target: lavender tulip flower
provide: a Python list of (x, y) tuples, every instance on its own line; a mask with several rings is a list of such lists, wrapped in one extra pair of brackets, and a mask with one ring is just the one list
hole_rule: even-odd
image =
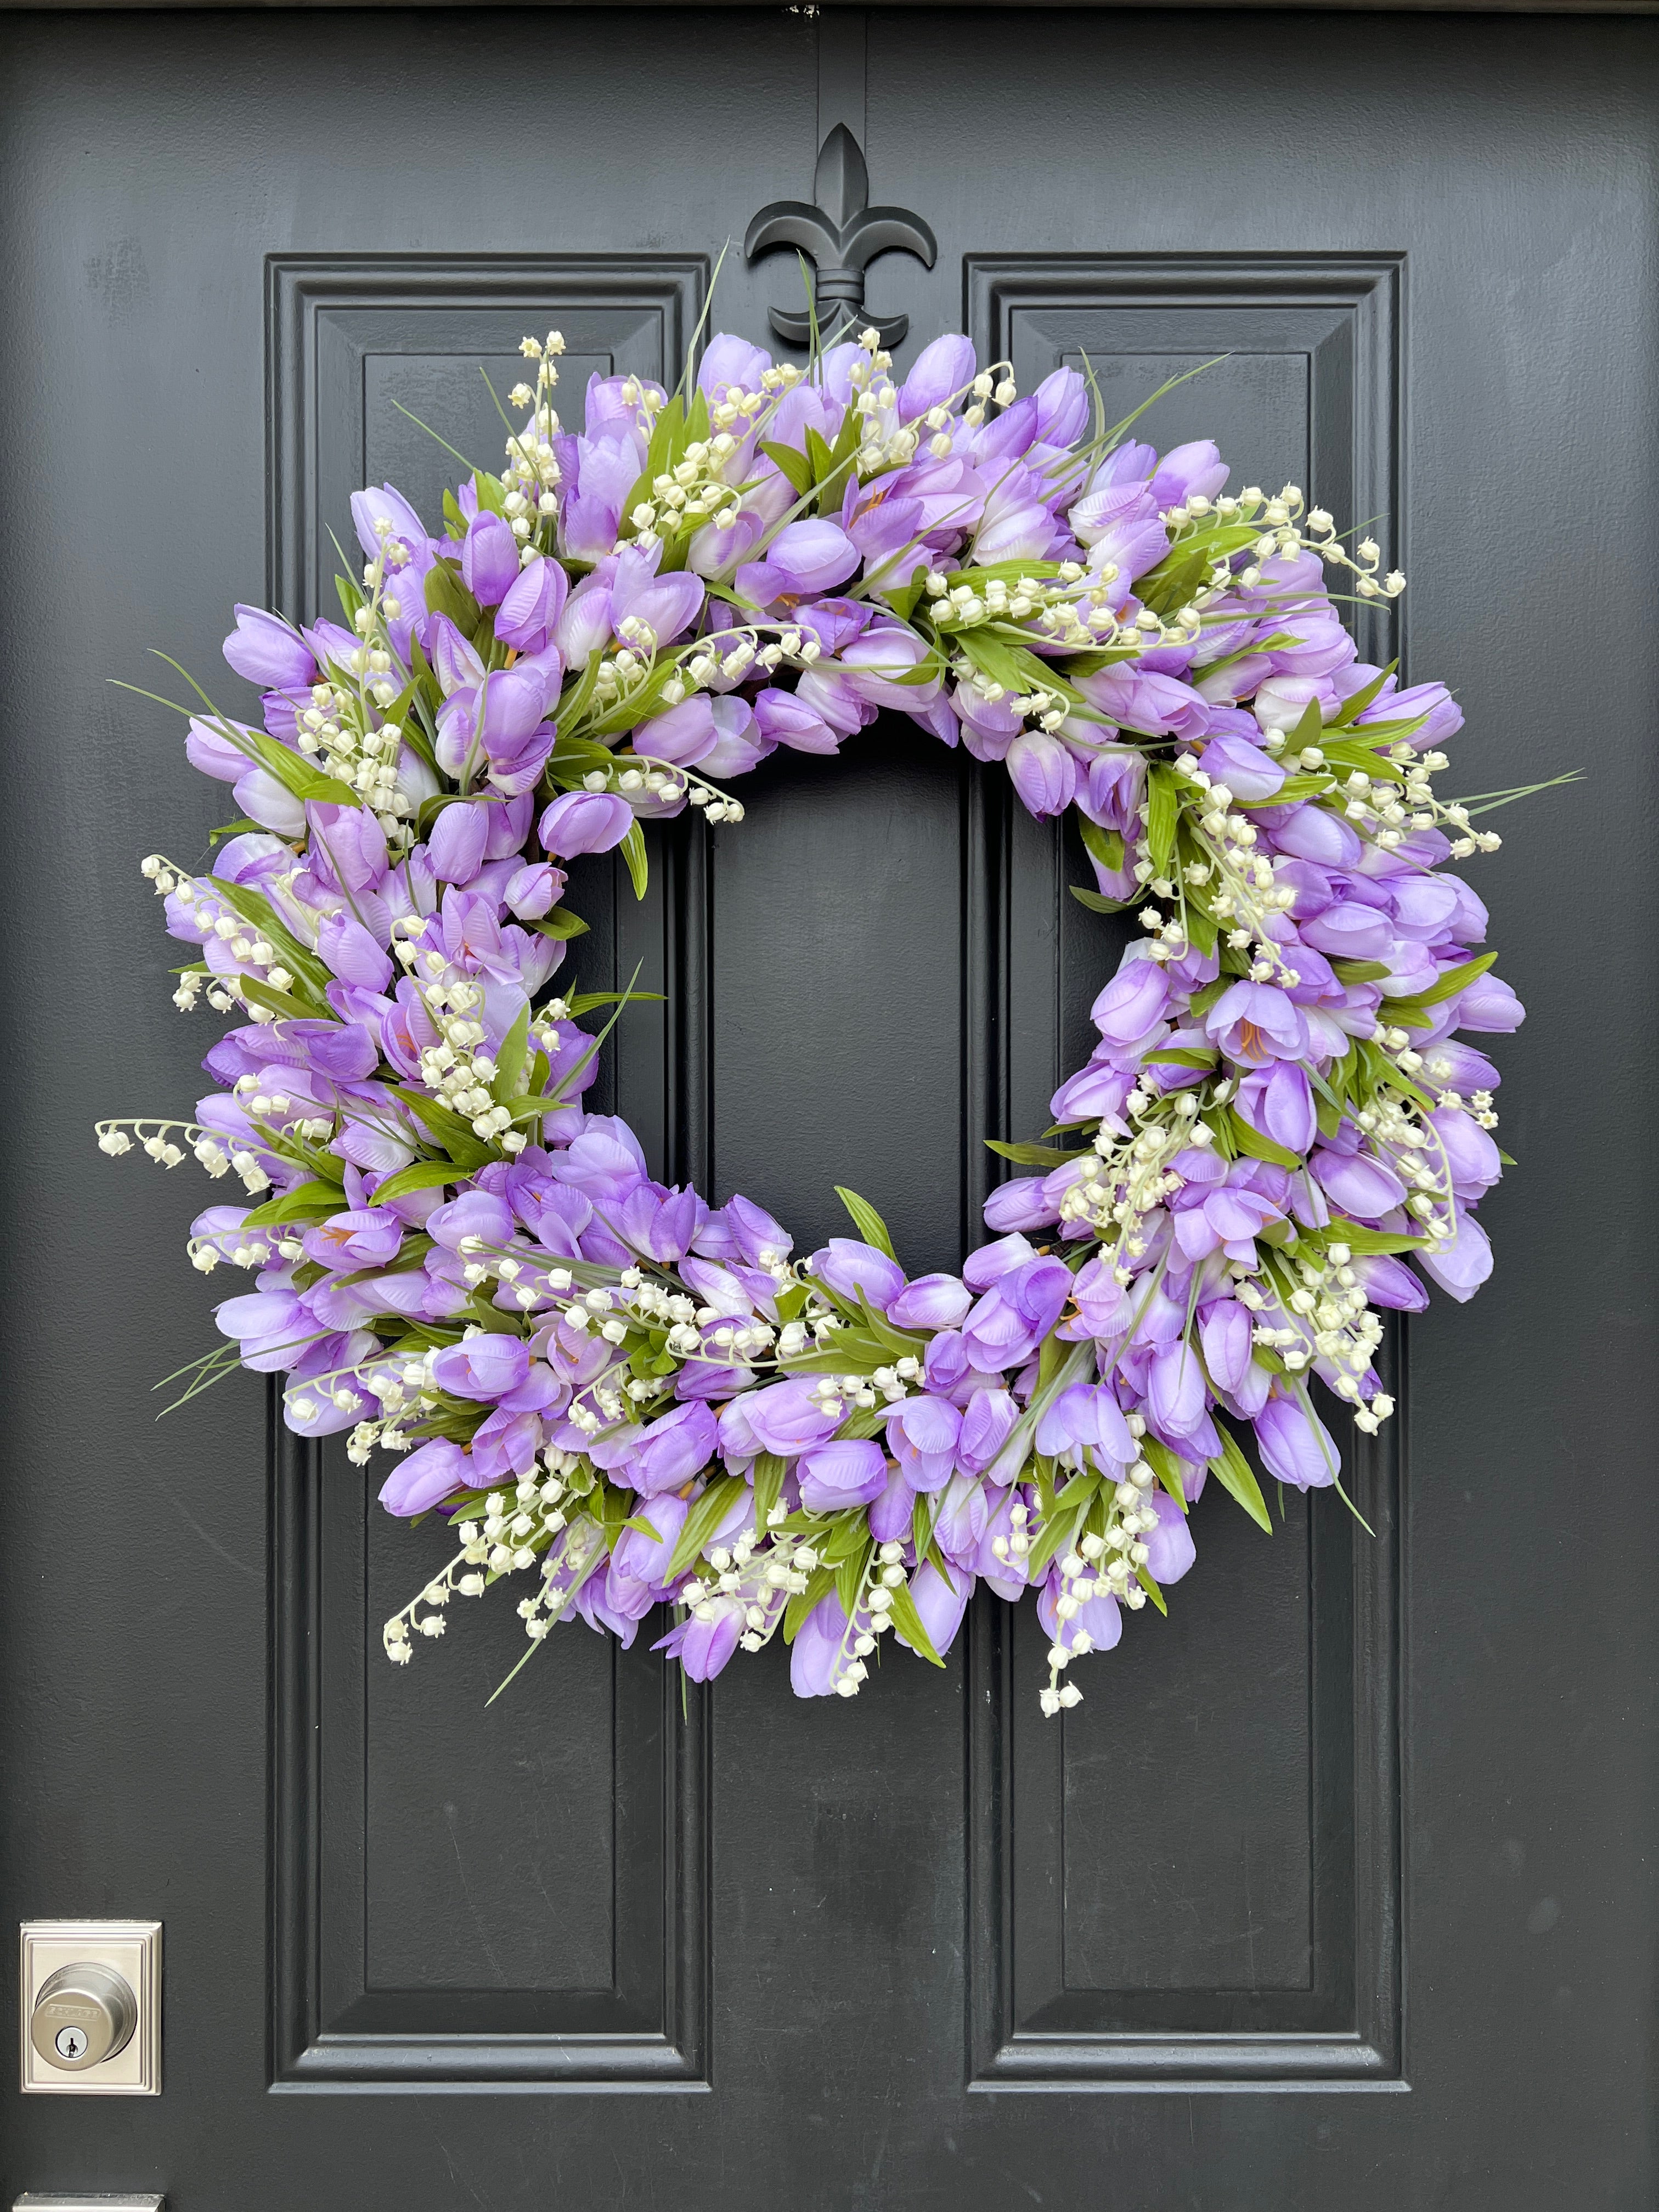
[(538, 830), (542, 842), (548, 853), (562, 858), (610, 850), (620, 843), (633, 826), (633, 811), (619, 795), (604, 793), (572, 792), (552, 802), (544, 811)]

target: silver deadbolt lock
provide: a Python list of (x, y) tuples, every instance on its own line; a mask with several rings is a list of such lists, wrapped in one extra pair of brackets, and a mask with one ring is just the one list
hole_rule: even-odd
[(58, 1968), (43, 1984), (35, 1999), (30, 2027), (33, 2047), (48, 2065), (70, 2072), (86, 2070), (121, 2052), (130, 2041), (137, 2022), (137, 2003), (131, 1986), (118, 1972), (92, 1961)]
[(161, 2088), (161, 1926), (156, 1922), (99, 1920), (26, 1922), (20, 1931), (21, 2087), (27, 2093), (91, 2095), (156, 2095)]

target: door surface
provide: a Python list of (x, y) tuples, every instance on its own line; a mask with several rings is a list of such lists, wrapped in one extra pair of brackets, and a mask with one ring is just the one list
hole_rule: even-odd
[[(1451, 2212), (1650, 2207), (1659, 2184), (1654, 2117), (1654, 25), (1612, 17), (778, 9), (9, 15), (0, 31), (7, 1095), (3, 1882), (6, 1916), (154, 1916), (166, 1923), (164, 2093), (156, 2101), (7, 2093), (3, 2202), (21, 2189), (163, 2189), (176, 2212), (562, 2206)], [(722, 247), (714, 325), (761, 338), (768, 306), (798, 303), (792, 258), (742, 263), (751, 215), (809, 196), (822, 132), (846, 120), (866, 148), (873, 198), (915, 210), (939, 241), (931, 269), (898, 255), (877, 264), (870, 305), (910, 318), (903, 357), (940, 330), (964, 326), (1028, 388), (1085, 354), (1125, 412), (1170, 374), (1221, 362), (1159, 403), (1158, 444), (1213, 434), (1236, 483), (1306, 484), (1410, 576), (1400, 630), (1378, 657), (1445, 678), (1468, 714), (1457, 775), (1473, 793), (1571, 768), (1585, 781), (1511, 811), (1503, 854), (1476, 866), (1527, 1027), (1504, 1044), (1506, 1143), (1520, 1162), (1482, 1214), (1499, 1255), (1471, 1306), (1439, 1301), (1395, 1349), (1402, 1418), (1349, 1468), (1374, 1537), (1317, 1499), (1269, 1540), (1222, 1497), (1170, 1618), (1140, 1615), (1082, 1705), (1044, 1723), (1030, 1618), (987, 1609), (943, 1673), (890, 1667), (854, 1705), (789, 1696), (782, 1652), (682, 1692), (637, 1646), (562, 1628), (504, 1698), (519, 1625), (486, 1607), (403, 1672), (384, 1663), (378, 1623), (434, 1570), (442, 1538), (390, 1522), (334, 1449), (294, 1443), (248, 1376), (155, 1425), (151, 1385), (210, 1342), (212, 1293), (179, 1247), (197, 1193), (95, 1152), (90, 1124), (110, 1112), (182, 1113), (196, 1097), (208, 1016), (175, 1017), (170, 958), (137, 861), (155, 848), (195, 852), (217, 817), (165, 717), (106, 683), (147, 681), (146, 647), (208, 674), (234, 598), (307, 614), (323, 603), (348, 495), (367, 479), (426, 504), (447, 459), (392, 403), (492, 453), (500, 434), (477, 368), (512, 356), (521, 331), (562, 327), (568, 412), (591, 367), (674, 376)], [(630, 1017), (604, 1079), (612, 1103), (716, 1199), (740, 1188), (820, 1242), (847, 1182), (884, 1211), (912, 1269), (956, 1265), (975, 1231), (989, 1135), (1038, 1133), (1119, 938), (1067, 898), (1071, 862), (1051, 835), (908, 725), (877, 724), (837, 762), (769, 763), (744, 789), (748, 818), (713, 839), (698, 822), (662, 840), (647, 904), (590, 861), (574, 901), (594, 924), (574, 966), (584, 985), (624, 981), (637, 959), (668, 1009)]]

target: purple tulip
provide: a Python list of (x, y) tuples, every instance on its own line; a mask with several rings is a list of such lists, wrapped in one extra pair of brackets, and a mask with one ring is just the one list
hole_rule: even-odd
[(273, 775), (264, 768), (253, 768), (240, 776), (234, 787), (234, 797), (245, 815), (285, 839), (298, 838), (306, 826), (304, 805)]
[(992, 1469), (1019, 1420), (1019, 1407), (1006, 1389), (981, 1388), (974, 1391), (963, 1413), (957, 1446), (958, 1463), (970, 1473), (982, 1474)]
[(1241, 1079), (1234, 1103), (1240, 1115), (1259, 1132), (1294, 1153), (1304, 1154), (1311, 1147), (1317, 1130), (1312, 1090), (1304, 1070), (1292, 1060), (1280, 1060)]
[(1037, 1450), (1045, 1455), (1070, 1457), (1074, 1464), (1080, 1465), (1085, 1450), (1093, 1451), (1121, 1468), (1133, 1463), (1139, 1453), (1115, 1399), (1104, 1386), (1078, 1383), (1064, 1390), (1039, 1419), (1035, 1439)]
[(877, 1310), (884, 1310), (906, 1286), (902, 1268), (876, 1248), (854, 1239), (831, 1238), (825, 1249), (813, 1255), (810, 1265), (814, 1274), (838, 1296), (856, 1306), (860, 1289)]
[(716, 1418), (706, 1403), (684, 1403), (641, 1430), (626, 1459), (616, 1470), (619, 1480), (630, 1482), (641, 1495), (651, 1498), (665, 1491), (678, 1489), (703, 1468), (715, 1450), (718, 1436)]
[(1454, 1025), (1481, 1033), (1509, 1033), (1518, 1028), (1525, 1018), (1522, 1006), (1510, 986), (1488, 971), (1466, 988), (1456, 998)]
[(538, 831), (544, 848), (555, 857), (566, 858), (611, 850), (622, 842), (634, 824), (634, 816), (626, 801), (616, 793), (572, 792), (553, 801), (543, 812)]
[(783, 744), (801, 751), (829, 756), (837, 752), (845, 733), (833, 728), (796, 695), (770, 686), (759, 693), (754, 702), (754, 713), (763, 735), (771, 743)]
[(1370, 1305), (1397, 1310), (1417, 1311), (1425, 1310), (1430, 1303), (1427, 1290), (1418, 1277), (1401, 1261), (1386, 1255), (1358, 1255), (1350, 1262)]
[(677, 1656), (687, 1678), (694, 1681), (709, 1681), (720, 1673), (738, 1649), (744, 1623), (744, 1607), (739, 1599), (718, 1597), (700, 1602), (690, 1618), (678, 1626), (652, 1648)]
[(468, 1400), (495, 1401), (508, 1395), (526, 1381), (530, 1358), (528, 1343), (518, 1335), (484, 1332), (442, 1348), (433, 1355), (430, 1370), (438, 1389)]
[(1233, 1395), (1243, 1386), (1253, 1358), (1252, 1318), (1248, 1310), (1231, 1298), (1215, 1300), (1200, 1312), (1200, 1338), (1205, 1365), (1214, 1388)]
[(1394, 1171), (1368, 1153), (1358, 1152), (1346, 1155), (1322, 1146), (1313, 1152), (1310, 1164), (1313, 1176), (1336, 1206), (1350, 1218), (1374, 1224), (1406, 1201), (1406, 1188)]
[(319, 956), (337, 977), (378, 993), (384, 992), (393, 976), (392, 962), (366, 929), (349, 914), (343, 911), (325, 915), (318, 927), (317, 948)]
[(1474, 1217), (1460, 1206), (1456, 1209), (1455, 1233), (1451, 1239), (1426, 1244), (1415, 1254), (1418, 1263), (1440, 1287), (1459, 1303), (1467, 1302), (1492, 1273), (1492, 1257), (1489, 1238)]
[(998, 1280), (974, 1306), (962, 1330), (963, 1346), (974, 1365), (986, 1373), (1000, 1372), (1027, 1359), (1058, 1320), (1072, 1287), (1071, 1272), (1059, 1258), (1036, 1259)]
[(652, 1584), (660, 1583), (690, 1511), (689, 1502), (670, 1492), (644, 1498), (630, 1517), (644, 1519), (655, 1534), (648, 1534), (638, 1528), (624, 1528), (615, 1541), (611, 1556), (613, 1564), (622, 1576)]
[[(253, 738), (245, 725), (221, 720), (210, 723), (193, 716), (189, 719), (185, 744), (186, 755), (191, 765), (216, 781), (234, 783), (248, 774), (254, 762)], [(242, 742), (234, 742), (235, 733), (242, 733)]]
[(1182, 1338), (1161, 1347), (1153, 1356), (1148, 1374), (1147, 1409), (1153, 1424), (1166, 1440), (1174, 1441), (1193, 1436), (1207, 1416), (1207, 1394), (1204, 1368), (1196, 1352)]
[(371, 1207), (339, 1212), (305, 1232), (301, 1239), (307, 1258), (331, 1270), (352, 1270), (386, 1266), (396, 1256), (403, 1236), (403, 1224), (386, 1209)]
[(1122, 663), (1077, 679), (1077, 688), (1112, 721), (1147, 736), (1174, 735), (1186, 741), (1202, 737), (1209, 727), (1212, 711), (1209, 702), (1189, 685), (1170, 676), (1136, 669)]
[(483, 866), (490, 809), (486, 804), (459, 801), (443, 808), (432, 824), (428, 841), (428, 860), (434, 878), (462, 886), (469, 883)]
[(914, 1279), (886, 1304), (888, 1319), (898, 1328), (934, 1331), (955, 1328), (966, 1315), (972, 1300), (961, 1279), (946, 1273), (933, 1273)]
[(1425, 717), (1424, 726), (1412, 733), (1409, 742), (1420, 753), (1439, 746), (1463, 727), (1463, 714), (1443, 683), (1431, 683), (1390, 693), (1387, 689), (1357, 720), (1358, 726)]
[(379, 1501), (393, 1515), (410, 1516), (423, 1513), (451, 1492), (471, 1486), (471, 1461), (457, 1444), (447, 1439), (434, 1438), (398, 1460), (379, 1493)]
[(921, 353), (906, 378), (898, 395), (898, 411), (901, 421), (908, 424), (937, 405), (948, 405), (970, 385), (975, 374), (975, 356), (970, 341), (961, 334), (947, 334), (933, 340)]
[(289, 626), (275, 615), (239, 603), (234, 607), (237, 629), (223, 641), (223, 656), (234, 672), (261, 687), (293, 690), (309, 687), (318, 680), (319, 672), (310, 647)]
[(860, 550), (839, 526), (823, 517), (788, 523), (772, 540), (763, 561), (739, 566), (734, 579), (738, 592), (757, 606), (769, 606), (781, 599), (808, 598), (824, 592), (851, 576), (860, 564)]
[(460, 562), (463, 582), (483, 608), (497, 607), (520, 574), (518, 543), (507, 524), (497, 514), (480, 511), (471, 520), (461, 548)]
[(1195, 1547), (1187, 1516), (1179, 1504), (1163, 1489), (1150, 1492), (1147, 1503), (1158, 1519), (1158, 1527), (1145, 1534), (1148, 1554), (1146, 1566), (1154, 1580), (1162, 1587), (1180, 1580), (1195, 1562)]
[(670, 1189), (653, 1182), (641, 1182), (628, 1194), (614, 1219), (617, 1231), (633, 1249), (645, 1257), (661, 1261), (678, 1261), (688, 1253), (708, 1217), (708, 1208), (692, 1188)]
[(506, 905), (518, 919), (527, 921), (543, 918), (551, 910), (565, 884), (564, 872), (547, 863), (528, 863), (514, 870), (508, 878), (502, 894)]
[(504, 594), (494, 619), (495, 634), (501, 642), (527, 653), (538, 653), (551, 643), (568, 593), (568, 579), (562, 563), (538, 556), (519, 572)]
[(915, 1492), (930, 1492), (942, 1488), (955, 1469), (954, 1454), (962, 1426), (962, 1414), (947, 1400), (926, 1394), (902, 1400), (890, 1410), (887, 1419), (888, 1445), (908, 1486)]
[(1063, 1324), (1060, 1334), (1073, 1341), (1089, 1338), (1103, 1344), (1115, 1340), (1128, 1330), (1134, 1310), (1129, 1288), (1119, 1283), (1111, 1261), (1097, 1258), (1087, 1261), (1074, 1278), (1073, 1295), (1077, 1310), (1076, 1320)]
[(1061, 1578), (1057, 1563), (1052, 1566), (1037, 1598), (1037, 1613), (1040, 1625), (1051, 1641), (1073, 1652), (1104, 1651), (1114, 1648), (1121, 1637), (1121, 1617), (1116, 1600), (1109, 1596), (1088, 1598), (1071, 1619), (1061, 1621), (1055, 1607), (1061, 1591)]
[(738, 337), (723, 332), (712, 337), (704, 351), (698, 368), (697, 385), (714, 404), (723, 401), (732, 388), (752, 393), (763, 390), (762, 378), (772, 366), (771, 357), (763, 349)]
[[(924, 1564), (911, 1579), (908, 1590), (934, 1652), (941, 1656), (949, 1650), (961, 1626), (975, 1580), (972, 1573), (960, 1565), (944, 1574), (930, 1561)], [(915, 1649), (902, 1630), (896, 1631), (897, 1640), (908, 1649)]]
[(850, 1657), (849, 1623), (837, 1597), (832, 1592), (821, 1600), (801, 1625), (791, 1651), (790, 1677), (792, 1690), (798, 1698), (830, 1695), (837, 1677)]
[(881, 1495), (887, 1483), (887, 1463), (879, 1445), (866, 1440), (845, 1439), (821, 1443), (804, 1453), (797, 1462), (802, 1504), (811, 1511), (829, 1512), (868, 1504)]
[(429, 1216), (425, 1227), (436, 1243), (451, 1251), (460, 1251), (471, 1238), (477, 1240), (477, 1248), (488, 1249), (507, 1246), (514, 1234), (512, 1210), (498, 1194), (475, 1188), (440, 1207)]
[(1468, 1111), (1448, 1107), (1431, 1114), (1427, 1118), (1440, 1136), (1456, 1197), (1470, 1203), (1477, 1200), (1502, 1177), (1502, 1159), (1497, 1145)]
[(983, 1216), (987, 1226), (996, 1231), (1021, 1231), (1048, 1226), (1058, 1219), (1058, 1207), (1049, 1204), (1043, 1194), (1044, 1177), (1022, 1177), (1011, 1180), (993, 1190), (984, 1205)]
[(1225, 785), (1238, 800), (1250, 805), (1270, 801), (1285, 781), (1287, 770), (1255, 744), (1236, 733), (1211, 737), (1202, 750), (1202, 767), (1213, 781)]
[(1264, 1465), (1273, 1476), (1301, 1490), (1328, 1486), (1336, 1481), (1340, 1462), (1334, 1443), (1319, 1419), (1288, 1396), (1273, 1395), (1255, 1417), (1254, 1426)]
[(1028, 811), (1038, 820), (1054, 817), (1065, 812), (1075, 796), (1078, 780), (1077, 763), (1058, 739), (1045, 732), (1026, 731), (1013, 740), (1006, 756), (1007, 767), (1018, 794)]
[(1167, 1017), (1172, 985), (1165, 968), (1147, 958), (1126, 958), (1113, 980), (1099, 993), (1091, 1009), (1091, 1018), (1106, 1043), (1120, 1051), (1133, 1052), (1145, 1045)]
[(1258, 1066), (1271, 1060), (1299, 1060), (1307, 1051), (1307, 1030), (1299, 1010), (1285, 992), (1273, 985), (1239, 981), (1230, 987), (1204, 1016), (1204, 1031), (1231, 1060), (1244, 1066)]
[(947, 1559), (970, 1571), (990, 1516), (991, 1501), (985, 1484), (969, 1475), (959, 1474), (953, 1478), (942, 1494), (936, 1511), (933, 1533), (935, 1543)]
[(794, 1377), (762, 1388), (726, 1408), (720, 1416), (722, 1439), (726, 1437), (729, 1418), (740, 1406), (742, 1423), (758, 1448), (789, 1458), (828, 1440), (844, 1416), (825, 1413), (812, 1394), (812, 1384), (806, 1377)]

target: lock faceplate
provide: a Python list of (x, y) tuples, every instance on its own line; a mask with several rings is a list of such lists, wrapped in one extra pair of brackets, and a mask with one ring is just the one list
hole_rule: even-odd
[(20, 1932), (21, 2085), (25, 2093), (115, 2095), (155, 2095), (161, 2089), (161, 1923), (154, 1921), (64, 1920), (24, 1923)]
[(161, 2195), (47, 2194), (27, 2192), (14, 2200), (12, 2212), (163, 2212), (164, 2199)]

